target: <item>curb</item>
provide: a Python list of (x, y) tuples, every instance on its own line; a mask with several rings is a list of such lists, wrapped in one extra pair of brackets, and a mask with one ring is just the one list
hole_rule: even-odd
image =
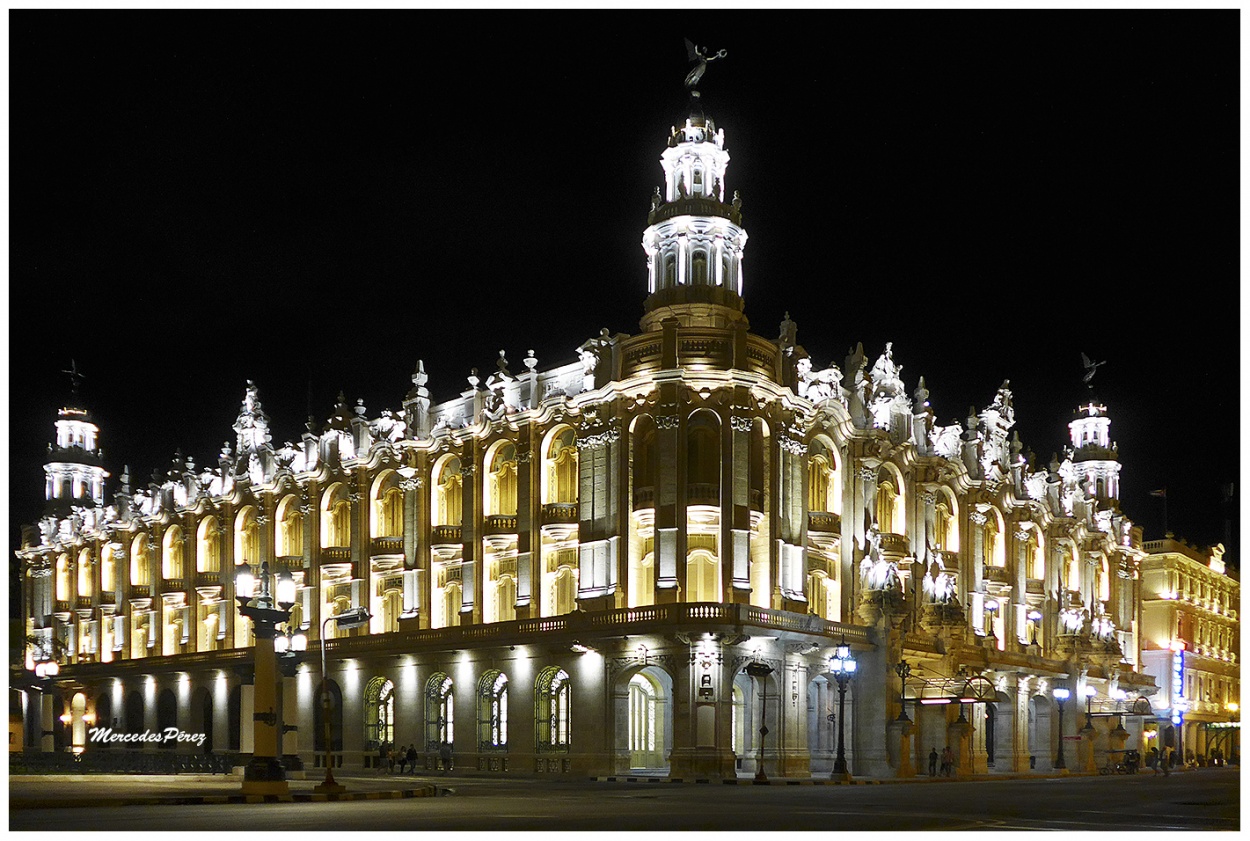
[(240, 794), (222, 795), (182, 796), (132, 798), (105, 798), (94, 800), (57, 801), (53, 803), (31, 801), (23, 802), (10, 802), (10, 808), (16, 810), (46, 808), (102, 807), (135, 806), (166, 806), (276, 803), (283, 802), (288, 803), (406, 799), (439, 796), (440, 792), (437, 786), (429, 785), (411, 789), (383, 791), (349, 792), (338, 794), (307, 792), (297, 792), (284, 795), (244, 795)]
[[(847, 781), (822, 780), (816, 779), (794, 780), (781, 779), (762, 781), (751, 779), (720, 779), (719, 782), (728, 785), (806, 786), (849, 785), (879, 785), (883, 781), (874, 779), (854, 779)], [(591, 781), (598, 782), (625, 783), (681, 783), (710, 784), (717, 781), (710, 778), (695, 778), (691, 779), (662, 777), (630, 777), (606, 776), (604, 777), (590, 777)]]

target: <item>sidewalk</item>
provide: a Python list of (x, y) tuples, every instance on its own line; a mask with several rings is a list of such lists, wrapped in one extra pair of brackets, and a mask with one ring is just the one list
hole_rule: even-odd
[(242, 777), (218, 775), (18, 775), (9, 777), (9, 810), (26, 809), (145, 805), (186, 805), (275, 802), (308, 802), (391, 799), (433, 797), (443, 793), (436, 784), (417, 778), (406, 780), (384, 776), (355, 775), (348, 773), (336, 775), (336, 780), (349, 790), (342, 794), (321, 794), (312, 790), (321, 782), (321, 777), (288, 781), (290, 793), (286, 795), (243, 795), (241, 791)]

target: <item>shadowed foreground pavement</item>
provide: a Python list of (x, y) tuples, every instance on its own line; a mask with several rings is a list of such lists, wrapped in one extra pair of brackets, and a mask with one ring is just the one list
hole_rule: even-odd
[[(449, 792), (441, 797), (325, 803), (94, 806), (86, 802), (119, 801), (128, 796), (173, 796), (190, 791), (238, 792), (238, 780), (178, 777), (112, 778), (69, 777), (13, 778), (10, 783), (10, 830), (126, 830), (175, 825), (184, 830), (230, 829), (250, 825), (278, 829), (504, 830), (870, 830), (1049, 829), (1072, 830), (1237, 830), (1240, 826), (1238, 769), (1205, 769), (1163, 777), (1149, 775), (976, 781), (926, 780), (863, 786), (750, 786), (694, 783), (507, 780), (484, 777), (339, 777), (354, 791), (378, 791), (434, 784)], [(311, 789), (316, 780), (292, 783), (293, 790)]]

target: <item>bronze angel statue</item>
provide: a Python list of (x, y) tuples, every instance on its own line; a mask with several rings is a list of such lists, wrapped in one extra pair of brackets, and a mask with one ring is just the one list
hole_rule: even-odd
[(724, 49), (720, 49), (717, 53), (709, 57), (706, 48), (694, 45), (689, 39), (685, 39), (689, 62), (697, 62), (687, 75), (684, 84), (687, 89), (694, 89), (704, 74), (709, 62), (726, 57), (728, 52)]

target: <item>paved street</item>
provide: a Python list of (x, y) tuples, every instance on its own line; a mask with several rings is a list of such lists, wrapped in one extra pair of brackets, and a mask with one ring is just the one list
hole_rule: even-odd
[[(1206, 769), (1162, 777), (1148, 775), (960, 782), (943, 780), (859, 786), (737, 786), (706, 784), (563, 782), (466, 778), (410, 778), (452, 789), (453, 793), (436, 798), (347, 802), (57, 808), (10, 808), (10, 830), (127, 830), (171, 826), (187, 830), (233, 829), (243, 826), (263, 826), (270, 830), (380, 829), (397, 830), (778, 830), (1037, 830), (1237, 830), (1240, 826), (1238, 770)], [(15, 781), (10, 784), (11, 805), (54, 796), (78, 797), (83, 784), (49, 779), (36, 784)], [(384, 782), (346, 779), (352, 787), (383, 786)], [(92, 796), (108, 788), (99, 782)]]

